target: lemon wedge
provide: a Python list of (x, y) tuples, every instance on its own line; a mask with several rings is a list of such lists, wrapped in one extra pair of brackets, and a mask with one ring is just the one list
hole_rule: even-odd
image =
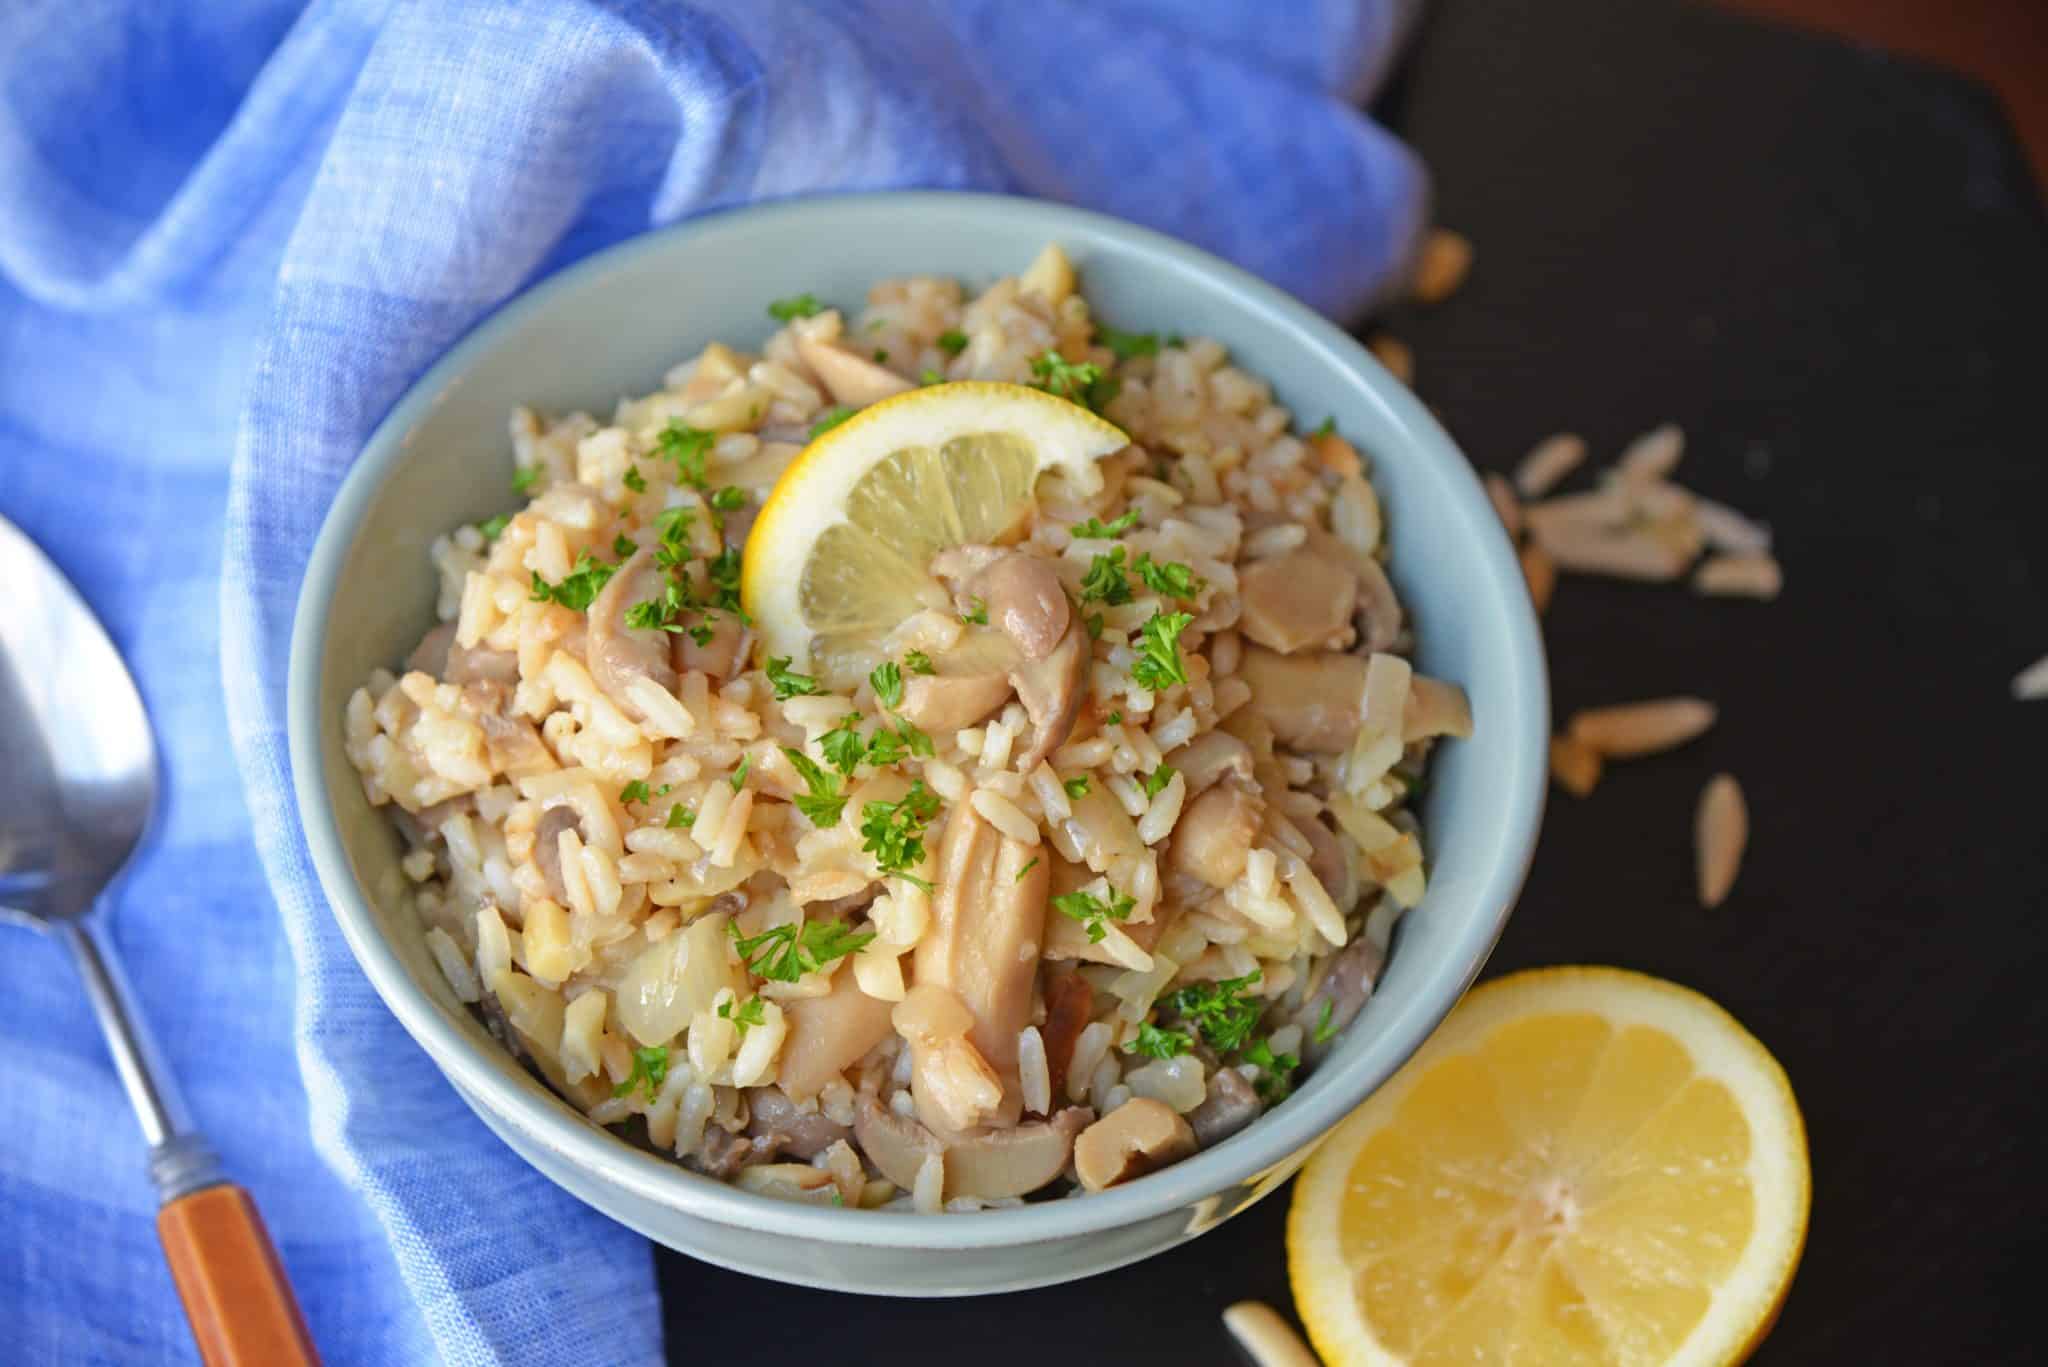
[(1286, 1242), (1299, 1313), (1326, 1364), (1716, 1364), (1742, 1361), (1773, 1323), (1804, 1246), (1811, 1182), (1803, 1122), (1783, 1070), (1763, 1047), (1723, 1010), (1688, 989), (1617, 969), (1559, 968), (1516, 974), (1475, 989), (1413, 1060), (1336, 1129), (1308, 1162), (1294, 1193)]
[(967, 381), (917, 388), (875, 404), (815, 437), (779, 479), (753, 525), (743, 558), (742, 603), (755, 620), (764, 651), (839, 687), (851, 686), (881, 657), (883, 638), (917, 610), (946, 608), (946, 593), (926, 569), (937, 552), (961, 544), (998, 543), (1015, 536), (1030, 516), (1040, 475), (1056, 471), (1079, 497), (1102, 488), (1096, 462), (1128, 444), (1128, 436), (1090, 411), (1040, 390), (1005, 383)]

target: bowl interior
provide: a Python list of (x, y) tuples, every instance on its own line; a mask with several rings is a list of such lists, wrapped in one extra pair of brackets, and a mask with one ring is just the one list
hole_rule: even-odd
[[(1467, 463), (1423, 408), (1342, 333), (1287, 297), (1202, 253), (1146, 231), (1060, 206), (983, 196), (913, 193), (797, 202), (724, 215), (633, 241), (552, 278), (494, 315), (418, 382), (374, 435), (332, 507), (308, 572), (293, 640), (289, 730), (302, 817), (325, 891), (358, 959), (407, 1029), (475, 1097), (648, 1197), (731, 1223), (764, 1223), (812, 1238), (932, 1242), (934, 1225), (960, 1246), (1099, 1229), (1171, 1209), (1281, 1160), (1330, 1126), (1414, 1051), (1479, 970), (1521, 885), (1542, 804), (1548, 709), (1540, 645), (1514, 557)], [(1021, 268), (1051, 239), (1072, 255), (1097, 318), (1125, 329), (1214, 335), (1309, 426), (1328, 414), (1371, 460), (1393, 544), (1392, 576), (1416, 623), (1421, 671), (1462, 683), (1472, 699), (1477, 735), (1439, 748), (1422, 806), (1431, 879), (1426, 901), (1404, 919), (1382, 985), (1340, 1047), (1290, 1101), (1234, 1140), (1129, 1187), (1081, 1200), (932, 1222), (791, 1207), (701, 1179), (597, 1130), (512, 1063), (450, 994), (400, 898), (399, 846), (382, 813), (370, 808), (342, 749), (343, 704), (374, 667), (395, 667), (432, 622), (435, 584), (427, 547), (443, 531), (512, 507), (507, 417), (516, 404), (607, 416), (617, 399), (656, 388), (664, 371), (711, 340), (756, 345), (772, 328), (766, 301), (804, 291), (856, 308), (875, 279), (904, 274), (952, 274), (971, 290)]]

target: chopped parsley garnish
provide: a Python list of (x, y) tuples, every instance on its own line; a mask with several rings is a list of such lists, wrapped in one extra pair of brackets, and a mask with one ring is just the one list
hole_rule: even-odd
[(635, 493), (644, 493), (647, 487), (646, 482), (637, 465), (630, 465), (622, 477), (622, 482), (625, 487)]
[(1113, 726), (1121, 724), (1124, 719), (1123, 713), (1119, 710), (1110, 712), (1104, 721), (1104, 726)]
[(1087, 776), (1083, 775), (1071, 779), (1063, 780), (1062, 787), (1069, 798), (1078, 798), (1083, 796), (1089, 791), (1090, 783)]
[(530, 601), (553, 602), (576, 611), (586, 611), (616, 570), (615, 566), (595, 562), (587, 552), (579, 556), (571, 573), (558, 584), (550, 585), (536, 572), (532, 572)]
[(960, 619), (963, 623), (974, 625), (988, 625), (989, 621), (985, 599), (977, 596), (970, 599), (971, 607), (967, 613), (961, 614)]
[(1186, 344), (1183, 335), (1176, 333), (1168, 333), (1165, 339), (1165, 345), (1170, 348), (1184, 348)]
[(1140, 628), (1139, 657), (1131, 667), (1132, 678), (1141, 686), (1156, 693), (1175, 684), (1185, 684), (1188, 680), (1178, 647), (1178, 637), (1194, 619), (1191, 613), (1157, 613)]
[(880, 664), (870, 673), (869, 680), (877, 697), (885, 706), (893, 709), (901, 703), (903, 691), (902, 669), (893, 661)]
[(622, 561), (634, 554), (638, 549), (638, 543), (623, 533), (616, 535), (612, 547), (612, 551), (616, 559)]
[(765, 1001), (756, 995), (740, 1005), (730, 1001), (720, 1003), (716, 1011), (717, 1017), (733, 1022), (738, 1039), (743, 1041), (749, 1027), (765, 1024)]
[(687, 632), (694, 644), (701, 648), (708, 647), (716, 633), (712, 627), (702, 624), (688, 628)]
[(1105, 920), (1123, 921), (1135, 907), (1135, 898), (1129, 894), (1119, 893), (1112, 889), (1107, 901), (1083, 890), (1053, 897), (1050, 902), (1056, 911), (1085, 925), (1090, 943), (1099, 943), (1106, 935)]
[(501, 513), (479, 524), (479, 530), (487, 542), (496, 540), (510, 524), (511, 515)]
[(1261, 980), (1261, 972), (1256, 971), (1242, 977), (1183, 987), (1162, 1000), (1162, 1007), (1198, 1029), (1213, 1049), (1226, 1055), (1240, 1048), (1257, 1024), (1264, 1008), (1262, 1002), (1243, 990)]
[(1154, 562), (1148, 552), (1141, 552), (1132, 568), (1151, 591), (1167, 597), (1186, 600), (1194, 598), (1203, 586), (1203, 582), (1195, 577), (1191, 568), (1182, 562)]
[(711, 495), (708, 501), (713, 510), (720, 513), (736, 511), (746, 506), (748, 496), (746, 491), (736, 486), (727, 485), (721, 488)]
[(866, 755), (867, 743), (855, 728), (860, 720), (860, 713), (847, 713), (835, 727), (825, 733), (820, 739), (820, 747), (828, 762), (842, 774), (851, 777)]
[(820, 829), (836, 825), (842, 816), (846, 800), (840, 793), (839, 779), (797, 748), (784, 747), (783, 752), (807, 786), (808, 792), (795, 796), (794, 801), (801, 813)]
[(1091, 613), (1084, 616), (1084, 626), (1091, 640), (1100, 639), (1104, 628), (1104, 616), (1100, 613)]
[(686, 425), (679, 419), (672, 419), (657, 438), (656, 456), (671, 461), (676, 465), (678, 482), (702, 488), (706, 484), (705, 465), (707, 456), (716, 439), (716, 433)]
[(1048, 350), (1032, 360), (1030, 369), (1035, 378), (1035, 385), (1049, 393), (1079, 404), (1085, 404), (1093, 387), (1105, 377), (1102, 367), (1093, 363), (1067, 361), (1055, 350)]
[(620, 794), (620, 803), (646, 803), (657, 797), (665, 795), (672, 790), (673, 784), (664, 784), (658, 789), (652, 791), (644, 780), (633, 780), (622, 787)]
[(744, 624), (749, 624), (751, 619), (740, 607), (740, 579), (742, 568), (742, 556), (739, 548), (727, 546), (707, 562), (707, 572), (713, 588), (713, 606), (733, 614)]
[(793, 697), (815, 695), (822, 691), (815, 679), (811, 676), (790, 670), (791, 657), (772, 657), (767, 661), (765, 672), (777, 701), (785, 701)]
[(1125, 571), (1126, 552), (1123, 546), (1117, 545), (1107, 553), (1094, 556), (1081, 584), (1081, 602), (1099, 601), (1112, 606), (1129, 602), (1132, 596)]
[(808, 318), (822, 311), (823, 306), (814, 294), (807, 292), (801, 294), (772, 301), (766, 310), (772, 318), (785, 323), (801, 318)]
[(1069, 527), (1070, 536), (1076, 539), (1115, 539), (1132, 528), (1140, 516), (1136, 509), (1131, 509), (1106, 524), (1093, 517)]
[(858, 410), (848, 405), (836, 405), (826, 410), (809, 429), (809, 437), (815, 439), (849, 419)]
[(919, 380), (921, 385), (928, 386), (944, 383), (944, 377), (938, 370), (927, 367), (920, 371)]
[(654, 522), (658, 538), (657, 561), (664, 569), (673, 568), (688, 558), (690, 528), (694, 518), (694, 510), (686, 505), (663, 509), (655, 515)]
[(665, 822), (665, 829), (686, 829), (693, 826), (695, 821), (695, 813), (688, 810), (679, 803), (673, 804)]
[(1142, 1055), (1156, 1059), (1168, 1059), (1190, 1052), (1193, 1046), (1192, 1037), (1185, 1032), (1162, 1029), (1148, 1022), (1141, 1022), (1137, 1036), (1122, 1046), (1124, 1052)]
[(1122, 360), (1142, 356), (1154, 356), (1159, 352), (1160, 343), (1159, 334), (1125, 332), (1105, 326), (1098, 329), (1097, 340)]
[(832, 960), (858, 951), (875, 938), (875, 932), (855, 933), (844, 923), (835, 920), (781, 924), (751, 938), (742, 935), (736, 922), (728, 922), (727, 929), (749, 971), (769, 981), (794, 982)]
[(964, 332), (958, 329), (947, 329), (936, 338), (937, 347), (951, 356), (956, 356), (966, 348), (968, 340)]
[(632, 1051), (632, 1064), (628, 1076), (612, 1089), (613, 1098), (622, 1098), (630, 1094), (637, 1086), (643, 1087), (648, 1103), (655, 1101), (667, 1075), (669, 1063), (669, 1050), (665, 1045), (647, 1048), (637, 1048)]
[(884, 348), (876, 347), (873, 352), (873, 359), (878, 363), (885, 363), (889, 357), (889, 352)]
[(926, 651), (914, 650), (907, 653), (904, 658), (904, 664), (913, 674), (924, 675), (931, 675), (935, 673), (934, 665)]
[(941, 807), (940, 799), (919, 780), (915, 780), (904, 797), (896, 802), (870, 801), (863, 804), (861, 830), (864, 851), (870, 853), (883, 873), (898, 876), (928, 891), (930, 885), (908, 872), (922, 864), (926, 856), (923, 835)]
[(1326, 1000), (1311, 1033), (1312, 1043), (1323, 1044), (1335, 1037), (1338, 1031), (1333, 1022), (1334, 1001)]
[(529, 494), (537, 482), (541, 471), (537, 465), (516, 468), (511, 481), (511, 487), (514, 492), (523, 496)]
[(907, 753), (929, 758), (936, 752), (929, 736), (912, 724), (900, 720), (893, 730), (886, 724), (879, 726), (866, 742), (864, 761), (878, 768), (900, 763)]
[(1020, 883), (1041, 861), (1039, 857), (1035, 856), (1019, 869), (1013, 880)]
[(1148, 799), (1156, 796), (1167, 787), (1177, 771), (1172, 766), (1163, 763), (1143, 780), (1143, 791)]
[(1300, 1065), (1300, 1059), (1294, 1054), (1276, 1054), (1272, 1051), (1269, 1040), (1262, 1038), (1243, 1051), (1243, 1060), (1262, 1068), (1262, 1075), (1254, 1084), (1261, 1100), (1270, 1106), (1284, 1100), (1291, 1091), (1291, 1075)]
[(1321, 424), (1310, 432), (1311, 437), (1320, 437), (1334, 435), (1336, 428), (1334, 415), (1330, 415), (1325, 418)]
[(743, 788), (751, 763), (751, 755), (744, 756), (738, 766), (730, 777), (729, 782), (733, 791), (737, 793)]

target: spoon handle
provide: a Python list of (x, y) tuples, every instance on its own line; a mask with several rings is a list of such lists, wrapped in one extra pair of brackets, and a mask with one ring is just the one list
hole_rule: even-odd
[(278, 1257), (253, 1201), (240, 1186), (221, 1182), (175, 1199), (162, 1207), (156, 1220), (160, 1238), (203, 1361), (211, 1367), (298, 1367), (319, 1361)]

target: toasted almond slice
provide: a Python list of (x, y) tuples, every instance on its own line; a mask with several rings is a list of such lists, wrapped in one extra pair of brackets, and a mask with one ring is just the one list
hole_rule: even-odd
[(1710, 596), (1740, 596), (1768, 600), (1776, 598), (1782, 587), (1782, 571), (1777, 561), (1767, 553), (1714, 555), (1700, 565), (1691, 582), (1696, 592)]
[(1222, 1315), (1226, 1327), (1256, 1367), (1319, 1367), (1318, 1361), (1302, 1340), (1277, 1312), (1263, 1302), (1243, 1301), (1229, 1307)]
[(1515, 484), (1524, 498), (1539, 498), (1546, 494), (1582, 463), (1586, 459), (1587, 447), (1583, 439), (1573, 433), (1559, 433), (1537, 444), (1518, 464), (1515, 475)]
[(1546, 611), (1553, 594), (1557, 577), (1557, 566), (1548, 553), (1539, 545), (1531, 543), (1522, 548), (1519, 558), (1535, 611), (1541, 616)]
[(1530, 524), (1537, 541), (1561, 569), (1571, 572), (1653, 582), (1667, 582), (1682, 576), (1693, 558), (1675, 538), (1667, 538), (1649, 530), (1612, 535), (1580, 528), (1546, 530), (1532, 519)]
[(1582, 798), (1588, 796), (1598, 782), (1603, 767), (1601, 757), (1595, 750), (1567, 736), (1555, 736), (1550, 744), (1550, 763), (1552, 775), (1560, 785), (1575, 796)]
[(1703, 788), (1695, 819), (1698, 893), (1702, 907), (1715, 908), (1726, 899), (1738, 875), (1748, 836), (1748, 817), (1744, 798), (1736, 779), (1725, 773), (1717, 775)]
[(1423, 245), (1413, 283), (1413, 297), (1423, 304), (1435, 304), (1449, 297), (1462, 283), (1469, 271), (1474, 254), (1471, 242), (1460, 233), (1439, 227), (1431, 232)]
[(1770, 550), (1772, 538), (1767, 527), (1719, 503), (1695, 497), (1694, 514), (1709, 545), (1718, 550), (1741, 553), (1761, 553)]
[(2020, 701), (2048, 698), (2048, 656), (2045, 656), (2015, 677), (2012, 683), (2012, 695)]
[(1695, 697), (1682, 696), (1582, 710), (1573, 716), (1567, 729), (1572, 739), (1599, 752), (1605, 758), (1629, 758), (1657, 753), (1680, 746), (1707, 730), (1716, 721), (1717, 711), (1713, 703)]
[(1512, 487), (1506, 479), (1497, 473), (1489, 472), (1484, 477), (1485, 488), (1498, 516), (1511, 540), (1519, 539), (1522, 522), (1520, 503)]
[(1624, 529), (1636, 515), (1628, 489), (1617, 482), (1610, 482), (1595, 490), (1579, 494), (1567, 495), (1527, 504), (1522, 508), (1522, 522), (1533, 536), (1557, 536), (1573, 533), (1612, 533)]
[(1403, 384), (1412, 387), (1415, 375), (1415, 364), (1412, 349), (1405, 343), (1388, 333), (1380, 332), (1367, 339), (1367, 347), (1388, 371)]
[(1630, 443), (1619, 459), (1618, 468), (1623, 478), (1631, 482), (1665, 481), (1676, 468), (1684, 451), (1683, 431), (1675, 424), (1665, 423), (1643, 434)]

